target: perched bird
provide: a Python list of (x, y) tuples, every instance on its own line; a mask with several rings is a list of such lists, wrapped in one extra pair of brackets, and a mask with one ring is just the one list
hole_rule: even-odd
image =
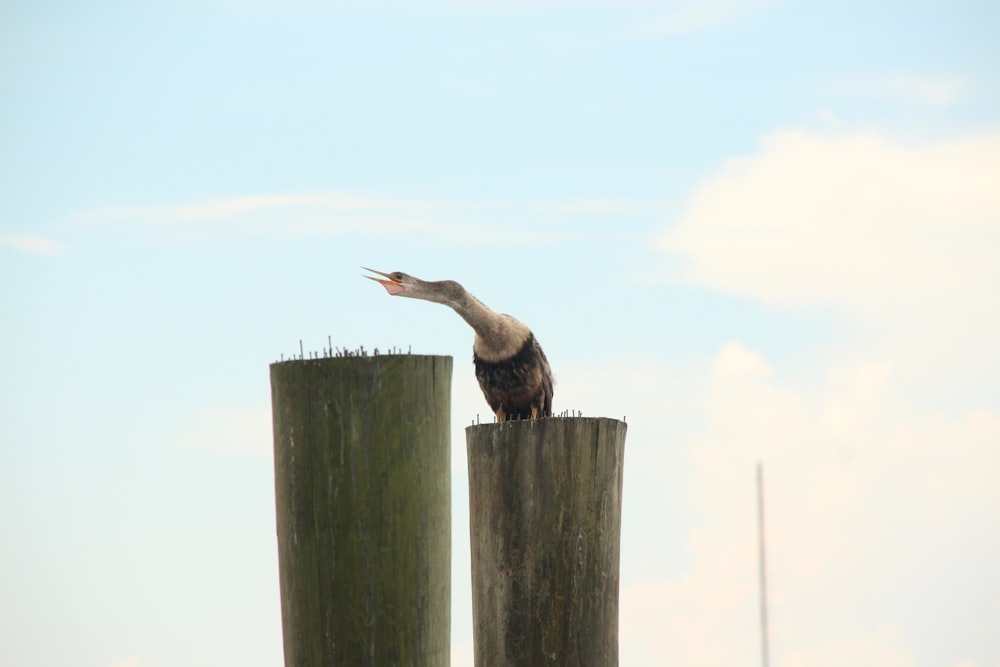
[(512, 316), (494, 312), (454, 281), (427, 282), (401, 272), (385, 273), (362, 267), (382, 277), (364, 276), (382, 284), (390, 295), (420, 299), (447, 305), (457, 312), (475, 331), (473, 350), (476, 376), (485, 397), (498, 420), (550, 417), (552, 413), (553, 377), (545, 354), (529, 328)]

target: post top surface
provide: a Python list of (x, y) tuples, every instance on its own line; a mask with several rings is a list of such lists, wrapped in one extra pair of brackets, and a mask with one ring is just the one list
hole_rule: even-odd
[(326, 355), (287, 358), (272, 362), (269, 366), (273, 368), (300, 364), (333, 364), (348, 363), (363, 364), (367, 363), (371, 364), (394, 360), (410, 359), (416, 361), (423, 361), (431, 359), (446, 359), (452, 362), (453, 358), (449, 355), (428, 355), (405, 353), (392, 353), (370, 352), (364, 354)]
[(468, 432), (483, 429), (494, 429), (499, 430), (508, 429), (525, 429), (542, 428), (551, 425), (567, 425), (592, 426), (601, 422), (618, 427), (627, 428), (627, 423), (623, 420), (607, 417), (558, 416), (531, 420), (511, 420), (500, 423), (496, 422), (487, 422), (469, 425), (464, 429)]

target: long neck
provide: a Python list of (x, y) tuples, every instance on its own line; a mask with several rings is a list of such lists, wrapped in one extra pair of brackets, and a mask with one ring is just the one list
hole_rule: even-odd
[(451, 307), (473, 328), (476, 333), (473, 349), (478, 358), (489, 361), (498, 361), (512, 357), (522, 346), (531, 334), (530, 330), (523, 324), (511, 316), (497, 313), (469, 293), (457, 283), (449, 282), (448, 287), (441, 295), (440, 302)]
[(469, 293), (456, 281), (442, 281), (429, 283), (414, 279), (415, 289), (409, 294), (405, 295), (447, 305), (457, 312), (475, 331), (474, 352), (478, 358), (493, 361), (499, 361), (513, 356), (531, 336), (531, 331), (523, 324), (511, 316), (495, 312)]
[(491, 340), (503, 334), (508, 327), (507, 322), (509, 318), (494, 311), (463, 289), (459, 289), (455, 295), (448, 299), (445, 303), (456, 311), (476, 332), (482, 339)]

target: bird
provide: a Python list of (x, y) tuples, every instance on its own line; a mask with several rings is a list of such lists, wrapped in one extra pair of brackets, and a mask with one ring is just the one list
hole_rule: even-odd
[(530, 328), (512, 316), (495, 312), (471, 294), (460, 284), (452, 280), (425, 281), (402, 272), (383, 273), (366, 267), (361, 268), (382, 277), (364, 276), (381, 284), (390, 295), (419, 299), (447, 305), (460, 315), (474, 330), (473, 357), (476, 378), (487, 402), (499, 422), (509, 420), (532, 419), (551, 417), (554, 382), (553, 375), (545, 353)]

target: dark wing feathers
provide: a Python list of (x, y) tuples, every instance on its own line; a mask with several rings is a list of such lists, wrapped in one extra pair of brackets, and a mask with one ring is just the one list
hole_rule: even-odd
[(514, 356), (502, 361), (484, 361), (474, 354), (474, 361), (477, 379), (488, 403), (495, 413), (502, 409), (507, 419), (526, 419), (531, 417), (532, 408), (536, 408), (540, 417), (550, 417), (552, 409), (553, 379), (547, 359), (541, 347), (531, 333)]

